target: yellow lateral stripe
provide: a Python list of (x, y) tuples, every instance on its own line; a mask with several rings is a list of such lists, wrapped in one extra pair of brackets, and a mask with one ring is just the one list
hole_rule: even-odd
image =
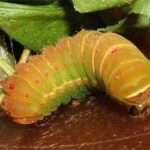
[(125, 98), (127, 98), (127, 99), (138, 95), (138, 94), (143, 92), (149, 88), (150, 86), (150, 84), (147, 85), (143, 88), (139, 90), (134, 93), (133, 93)]
[[(44, 95), (45, 98), (47, 98), (47, 97), (55, 95), (56, 92), (63, 89), (66, 85), (67, 86), (71, 85), (75, 82), (77, 82), (77, 83), (82, 81), (83, 79), (80, 78), (77, 78), (79, 79), (68, 81), (70, 82), (65, 82), (65, 83), (58, 87), (56, 87), (49, 93)], [(85, 80), (85, 77), (84, 79)], [(88, 81), (88, 80), (87, 79), (87, 81)]]

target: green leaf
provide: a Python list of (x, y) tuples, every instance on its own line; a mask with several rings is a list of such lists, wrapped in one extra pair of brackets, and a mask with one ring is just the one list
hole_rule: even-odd
[(73, 0), (74, 5), (75, 9), (81, 13), (84, 13), (98, 11), (108, 9), (114, 7), (120, 6), (122, 5), (129, 4), (135, 0)]
[(105, 28), (99, 28), (98, 31), (103, 32), (122, 32), (123, 28), (122, 27), (124, 24), (127, 18), (125, 18), (119, 21), (118, 22), (117, 24), (108, 26)]
[(10, 3), (0, 2), (0, 28), (10, 35), (13, 38), (19, 42), (27, 47), (36, 51), (36, 52), (40, 52), (42, 47), (52, 44), (56, 43), (59, 38), (63, 36), (68, 35), (70, 32), (70, 27), (68, 22), (66, 18), (66, 14), (64, 9), (63, 7), (56, 4), (40, 5), (33, 5), (35, 6), (30, 5), (26, 5), (16, 4)]
[(132, 11), (130, 12), (134, 13), (144, 15), (150, 18), (150, 0), (136, 0), (132, 6)]
[[(54, 0), (1, 0), (1, 2), (19, 2), (19, 3), (34, 3), (34, 4), (38, 4), (38, 3), (50, 3), (53, 2)], [(55, 1), (56, 1), (56, 0)]]
[(135, 25), (136, 28), (144, 28), (149, 26), (150, 22), (150, 20), (148, 16), (144, 15), (139, 15), (139, 16)]
[(149, 26), (150, 24), (150, 0), (137, 0), (131, 5), (131, 9), (130, 14), (133, 13), (140, 15), (137, 17), (137, 20), (135, 24), (135, 27), (140, 28), (144, 28)]

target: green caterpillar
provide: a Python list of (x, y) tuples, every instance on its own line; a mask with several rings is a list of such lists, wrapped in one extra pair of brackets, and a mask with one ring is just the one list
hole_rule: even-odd
[(55, 47), (47, 47), (43, 49), (43, 54), (30, 57), (27, 63), (17, 65), (15, 74), (5, 79), (2, 84), (5, 94), (1, 107), (13, 118), (15, 122), (23, 124), (30, 124), (42, 119), (45, 116), (49, 115), (54, 111), (62, 104), (67, 104), (72, 98), (77, 99), (82, 99), (88, 95), (92, 94), (99, 89), (107, 92), (115, 100), (126, 105), (129, 110), (135, 110), (132, 112), (141, 113), (149, 105), (150, 101), (150, 62), (138, 49), (135, 45), (121, 36), (114, 33), (103, 33), (92, 31), (82, 30), (76, 35), (70, 38), (71, 37), (62, 38)]

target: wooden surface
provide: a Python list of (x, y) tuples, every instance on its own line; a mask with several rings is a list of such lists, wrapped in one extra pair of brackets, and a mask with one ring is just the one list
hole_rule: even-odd
[(2, 112), (0, 118), (0, 150), (6, 150), (4, 149), (13, 150), (25, 150), (23, 149), (32, 150), (40, 150), (59, 149), (63, 150), (70, 149), (87, 149), (118, 150), (147, 150), (150, 146), (149, 142), (150, 140), (150, 116), (143, 119), (132, 119), (128, 117), (125, 108), (118, 105), (110, 100), (110, 98), (103, 94), (104, 95), (94, 97), (90, 97), (86, 102), (81, 104), (77, 107), (72, 107), (71, 105), (60, 108), (58, 112), (52, 116), (39, 123), (35, 125), (28, 125), (24, 126), (13, 123), (12, 120), (6, 117)]

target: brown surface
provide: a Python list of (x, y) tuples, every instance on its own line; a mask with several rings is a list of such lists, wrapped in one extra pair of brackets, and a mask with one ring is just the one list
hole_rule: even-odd
[(7, 117), (2, 113), (0, 117), (0, 149), (4, 150), (8, 148), (9, 150), (14, 149), (20, 150), (25, 149), (30, 150), (34, 149), (38, 150), (42, 149), (47, 150), (52, 148), (55, 149), (97, 149), (108, 150), (112, 149), (117, 150), (125, 150), (129, 149), (136, 150), (143, 150), (150, 147), (149, 145), (150, 139), (150, 117), (146, 117), (145, 119), (132, 119), (128, 117), (124, 108), (117, 105), (113, 102), (112, 103), (107, 96), (103, 95), (102, 96), (90, 97), (86, 102), (81, 104), (77, 107), (67, 106), (61, 108), (57, 113), (50, 117), (46, 120), (36, 125), (30, 125), (24, 126), (15, 124)]
[[(77, 107), (72, 107), (71, 105), (62, 107), (53, 115), (49, 117), (40, 123), (33, 125), (18, 125), (12, 122), (12, 120), (6, 116), (2, 111), (0, 114), (0, 150), (36, 150), (62, 149), (69, 150), (75, 149), (88, 150), (92, 149), (95, 150), (99, 149), (104, 150), (146, 150), (150, 149), (150, 115), (142, 119), (131, 119), (127, 114), (125, 108), (111, 101), (109, 97), (101, 93), (97, 96), (88, 98), (88, 99)], [(150, 56), (150, 51), (146, 50), (146, 54)]]

